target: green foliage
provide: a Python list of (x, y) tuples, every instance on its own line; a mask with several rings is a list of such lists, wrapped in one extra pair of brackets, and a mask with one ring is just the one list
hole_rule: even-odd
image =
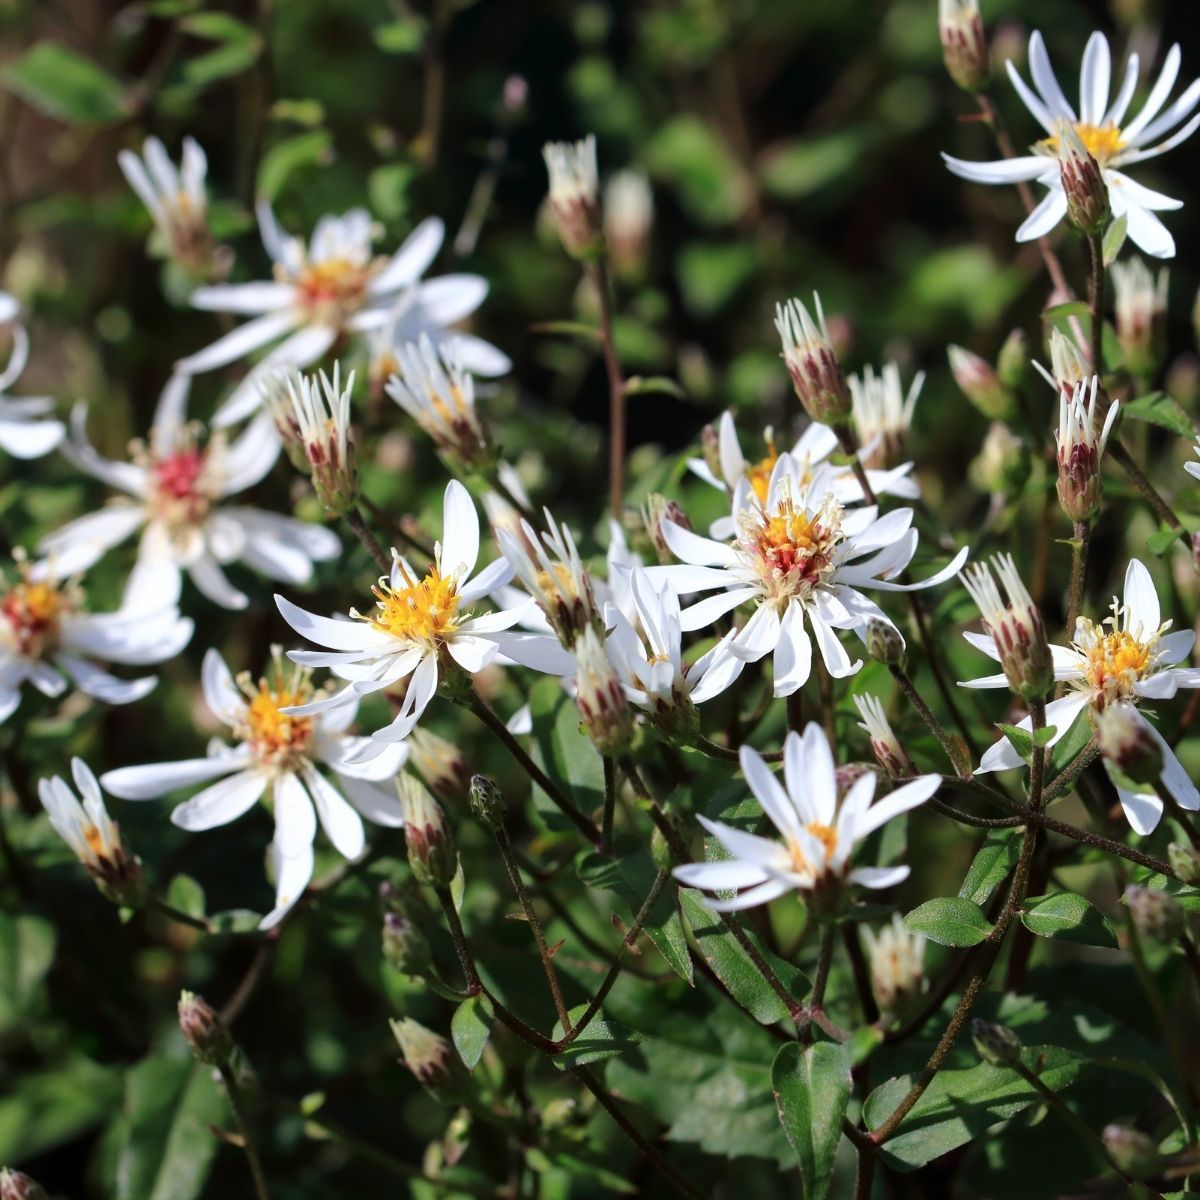
[(793, 1043), (781, 1047), (772, 1064), (771, 1078), (781, 1123), (798, 1158), (805, 1200), (822, 1200), (828, 1194), (835, 1152), (842, 1135), (842, 1122), (851, 1093), (850, 1063), (844, 1047), (829, 1042), (818, 1042), (806, 1047)]
[(1022, 906), (1021, 920), (1025, 927), (1038, 936), (1064, 939), (1089, 945), (1116, 948), (1117, 939), (1106, 917), (1083, 897), (1073, 893), (1061, 892), (1051, 895), (1027, 898)]
[(47, 115), (71, 122), (103, 124), (118, 121), (127, 115), (125, 92), (120, 82), (102, 68), (59, 43), (44, 40), (33, 46), (23, 55), (0, 70), (0, 83)]
[(904, 916), (904, 923), (907, 928), (941, 945), (959, 947), (968, 947), (983, 942), (993, 927), (977, 902), (961, 897), (943, 897), (927, 901)]

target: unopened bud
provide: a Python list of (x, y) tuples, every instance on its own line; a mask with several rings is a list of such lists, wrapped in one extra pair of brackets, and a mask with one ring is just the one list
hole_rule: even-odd
[(359, 491), (358, 473), (350, 433), (350, 402), (354, 381), (354, 372), (350, 373), (345, 388), (341, 386), (339, 365), (335, 363), (332, 380), (322, 372), (313, 376), (298, 375), (289, 382), (289, 390), (314, 489), (327, 510), (334, 515), (344, 514), (356, 504)]
[(574, 143), (547, 143), (542, 150), (549, 176), (548, 202), (564, 247), (573, 258), (582, 261), (595, 260), (604, 250), (603, 226), (599, 189), (595, 135), (588, 135), (584, 140)]
[(1031, 466), (1030, 456), (1024, 443), (1004, 422), (994, 420), (985, 436), (979, 453), (969, 465), (968, 472), (971, 483), (983, 493), (1002, 496), (1012, 496), (1023, 487), (1030, 474)]
[(720, 436), (715, 426), (710, 423), (704, 426), (701, 432), (701, 449), (703, 458), (707, 467), (715, 479), (719, 480), (723, 478), (723, 469), (720, 451)]
[(433, 793), (442, 801), (448, 803), (460, 801), (466, 796), (470, 781), (470, 772), (458, 747), (422, 726), (419, 726), (410, 733), (408, 740), (410, 751), (409, 763), (413, 766)]
[(505, 819), (506, 805), (502, 792), (494, 781), (485, 776), (478, 774), (471, 778), (469, 790), (469, 802), (472, 813), (487, 828), (493, 830), (501, 828)]
[(1141, 259), (1134, 257), (1125, 262), (1114, 262), (1111, 268), (1115, 297), (1114, 309), (1117, 338), (1123, 352), (1127, 369), (1138, 380), (1148, 380), (1160, 369), (1166, 354), (1166, 325), (1169, 271), (1164, 267), (1159, 270), (1157, 280)]
[(635, 170), (622, 170), (612, 177), (605, 189), (604, 198), (604, 223), (607, 247), (615, 269), (622, 275), (635, 277), (641, 272), (646, 260), (654, 211), (652, 190), (645, 175)]
[(390, 1021), (391, 1029), (401, 1048), (406, 1065), (433, 1099), (446, 1104), (458, 1104), (469, 1098), (471, 1090), (469, 1076), (463, 1063), (448, 1041), (411, 1018)]
[(291, 379), (288, 371), (280, 369), (268, 373), (258, 383), (264, 408), (271, 418), (284, 449), (293, 467), (302, 474), (309, 475), (311, 470), (294, 404), (291, 395)]
[(900, 743), (877, 697), (867, 694), (854, 696), (854, 701), (863, 719), (859, 726), (870, 736), (872, 751), (879, 765), (893, 778), (916, 774), (911, 759)]
[(819, 296), (814, 292), (815, 322), (801, 300), (794, 299), (778, 306), (775, 323), (782, 340), (783, 354), (797, 397), (811, 419), (835, 427), (847, 423), (852, 411), (852, 396), (834, 348)]
[(1043, 700), (1054, 684), (1054, 668), (1041, 615), (1021, 581), (1011, 556), (1003, 554), (993, 557), (992, 565), (1008, 599), (1002, 598), (991, 569), (984, 563), (976, 563), (966, 568), (960, 577), (979, 610), (985, 627), (994, 640), (1004, 674), (1013, 693), (1028, 701)]
[(203, 998), (185, 990), (181, 993), (178, 1003), (178, 1017), (180, 1028), (195, 1058), (202, 1063), (217, 1065), (226, 1063), (232, 1054), (233, 1044), (231, 1034), (219, 1015)]
[(1152, 940), (1167, 943), (1178, 941), (1184, 932), (1185, 920), (1183, 909), (1177, 900), (1167, 892), (1161, 890), (1132, 885), (1125, 890), (1124, 899), (1130, 913), (1130, 917), (1139, 935)]
[(389, 911), (384, 914), (382, 937), (382, 947), (385, 960), (397, 971), (412, 977), (422, 977), (428, 972), (432, 961), (429, 944), (423, 933), (408, 917)]
[(12, 1168), (2, 1168), (0, 1172), (0, 1200), (49, 1200), (49, 1196), (45, 1189), (28, 1175)]
[(1102, 418), (1098, 407), (1098, 377), (1092, 376), (1089, 384), (1082, 382), (1076, 385), (1069, 400), (1060, 391), (1060, 416), (1057, 434), (1057, 492), (1064, 514), (1074, 522), (1091, 521), (1100, 510), (1102, 498), (1102, 481), (1101, 462), (1110, 432), (1119, 410), (1119, 403), (1113, 403)]
[(1094, 726), (1099, 749), (1107, 763), (1134, 785), (1154, 785), (1158, 781), (1163, 769), (1163, 753), (1147, 722), (1129, 701), (1115, 701), (1094, 714)]
[(618, 676), (609, 659), (605, 645), (592, 627), (588, 625), (578, 637), (575, 645), (576, 669), (576, 702), (588, 735), (603, 754), (615, 756), (624, 753), (629, 748), (634, 732), (633, 716)]
[(408, 860), (414, 877), (418, 883), (444, 888), (449, 886), (457, 871), (458, 863), (454, 837), (441, 807), (425, 787), (414, 776), (402, 773), (395, 780), (404, 818)]
[(1194, 885), (1200, 881), (1200, 853), (1193, 845), (1173, 842), (1168, 847), (1168, 860), (1177, 878), (1186, 885)]
[(662, 532), (662, 521), (668, 521), (688, 531), (692, 531), (692, 524), (686, 513), (678, 503), (665, 497), (658, 493), (652, 493), (647, 499), (642, 512), (645, 527), (660, 563), (669, 564), (676, 561), (676, 557), (667, 544)]
[(1028, 339), (1023, 329), (1017, 328), (1010, 332), (1002, 346), (997, 359), (996, 372), (1001, 384), (1011, 392), (1017, 392), (1022, 386), (1028, 373), (1029, 357)]
[(1012, 1066), (1019, 1063), (1023, 1046), (1018, 1036), (1006, 1026), (976, 1018), (971, 1021), (971, 1034), (974, 1045), (979, 1055), (984, 1062), (994, 1066)]
[(926, 939), (908, 929), (899, 914), (893, 914), (892, 921), (877, 933), (869, 927), (864, 927), (863, 933), (867, 946), (871, 975), (872, 989), (882, 1012), (892, 1014), (900, 1012), (913, 999), (921, 994), (924, 984), (923, 962)]
[(890, 666), (900, 666), (904, 663), (906, 649), (904, 639), (897, 627), (887, 620), (876, 617), (867, 620), (866, 633), (866, 647), (868, 655), (874, 660)]
[(1099, 234), (1105, 229), (1111, 218), (1108, 190), (1098, 163), (1084, 145), (1073, 126), (1065, 120), (1059, 120), (1057, 138), (1058, 161), (1061, 181), (1067, 204), (1067, 215), (1072, 224), (1084, 234)]
[(1104, 1128), (1102, 1135), (1103, 1144), (1114, 1166), (1123, 1174), (1133, 1179), (1150, 1179), (1161, 1172), (1161, 1156), (1154, 1140), (1142, 1131), (1112, 1122)]
[(961, 88), (970, 92), (977, 92), (986, 86), (991, 76), (986, 38), (976, 0), (939, 0), (939, 32), (946, 68), (954, 82)]
[(983, 358), (957, 345), (951, 345), (948, 349), (949, 361), (954, 378), (959, 388), (973, 405), (986, 417), (993, 420), (1010, 420), (1016, 415), (1017, 407), (1013, 392), (1003, 384), (994, 368)]

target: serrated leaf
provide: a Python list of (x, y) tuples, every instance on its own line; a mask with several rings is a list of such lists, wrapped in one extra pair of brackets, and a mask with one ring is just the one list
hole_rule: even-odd
[(926, 902), (903, 917), (905, 927), (939, 944), (954, 947), (969, 947), (983, 942), (993, 927), (978, 904), (962, 897), (940, 897)]
[(850, 1062), (845, 1047), (831, 1042), (818, 1042), (806, 1047), (793, 1042), (782, 1046), (774, 1059), (771, 1075), (778, 1114), (786, 1136), (797, 1154), (804, 1200), (823, 1200), (828, 1192), (836, 1150), (841, 1137), (841, 1124), (851, 1092)]
[(125, 92), (121, 83), (105, 70), (57, 42), (43, 41), (34, 45), (23, 55), (0, 70), (0, 83), (43, 113), (70, 122), (103, 124), (123, 119), (127, 114)]
[(1022, 832), (1014, 828), (989, 829), (982, 846), (976, 854), (959, 890), (959, 896), (977, 905), (983, 905), (1014, 868), (1019, 855)]
[(1102, 246), (1102, 260), (1105, 267), (1110, 266), (1117, 258), (1124, 244), (1127, 235), (1128, 219), (1126, 214), (1122, 214), (1111, 222), (1103, 237)]
[[(615, 1021), (596, 1016), (572, 1043), (553, 1057), (552, 1061), (562, 1070), (583, 1066), (613, 1058), (623, 1054), (644, 1040), (642, 1035)], [(573, 1026), (585, 1013), (588, 1006), (583, 1004), (567, 1011)], [(556, 1042), (566, 1034), (561, 1022), (556, 1022), (551, 1036)]]
[(1192, 440), (1195, 436), (1195, 429), (1190, 418), (1175, 400), (1161, 392), (1153, 392), (1122, 404), (1120, 410), (1124, 418), (1148, 422), (1163, 428), (1179, 436)]
[(1020, 916), (1023, 925), (1031, 932), (1038, 936), (1053, 938), (1116, 949), (1117, 939), (1106, 917), (1085, 898), (1075, 893), (1062, 892), (1049, 895), (1026, 898)]
[(452, 1041), (468, 1070), (473, 1070), (481, 1057), (490, 1033), (491, 1023), (494, 1015), (491, 1003), (485, 994), (481, 993), (464, 1000), (457, 1008), (451, 1020)]

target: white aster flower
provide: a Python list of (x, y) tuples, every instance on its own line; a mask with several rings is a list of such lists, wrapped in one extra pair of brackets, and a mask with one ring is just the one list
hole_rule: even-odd
[[(275, 826), (271, 855), (276, 881), (276, 906), (259, 924), (263, 930), (275, 925), (301, 896), (313, 874), (313, 843), (318, 821), (335, 850), (352, 861), (363, 853), (365, 837), (360, 815), (377, 824), (399, 828), (403, 823), (399, 802), (388, 783), (404, 763), (408, 748), (402, 744), (388, 747), (365, 764), (357, 759), (366, 739), (348, 733), (357, 711), (354, 702), (314, 715), (292, 715), (290, 707), (307, 703), (315, 694), (309, 669), (288, 667), (275, 647), (270, 672), (255, 685), (245, 673), (235, 681), (217, 650), (209, 649), (203, 662), (202, 684), (205, 701), (214, 715), (230, 728), (237, 745), (214, 740), (205, 758), (121, 768), (105, 773), (101, 782), (111, 794), (129, 800), (157, 799), (180, 788), (209, 784), (171, 812), (172, 823), (188, 831), (202, 831), (228, 824), (244, 814), (269, 790)], [(322, 770), (333, 774), (336, 787)]]
[(867, 925), (862, 928), (871, 970), (872, 990), (883, 1013), (894, 1013), (910, 998), (921, 993), (924, 982), (923, 964), (926, 939), (905, 926), (899, 913), (894, 913), (891, 921), (877, 932)]
[[(339, 364), (335, 362), (332, 379), (323, 372), (308, 376), (298, 374), (288, 382), (296, 438), (303, 450), (313, 488), (328, 512), (341, 516), (358, 500), (359, 488), (356, 459), (351, 431), (351, 404), (355, 375), (352, 370), (343, 388)], [(267, 396), (268, 413), (277, 432), (280, 424), (273, 400)]]
[[(1179, 688), (1200, 688), (1200, 669), (1176, 665), (1189, 659), (1196, 637), (1192, 630), (1169, 633), (1171, 621), (1162, 622), (1159, 600), (1149, 572), (1139, 560), (1132, 559), (1126, 571), (1123, 601), (1114, 600), (1112, 615), (1099, 624), (1080, 616), (1071, 646), (1050, 645), (1055, 679), (1069, 684), (1070, 692), (1046, 706), (1046, 725), (1056, 731), (1047, 745), (1052, 746), (1065, 736), (1080, 714), (1087, 712), (1092, 720), (1110, 704), (1172, 699)], [(1200, 793), (1166, 742), (1139, 711), (1137, 715), (1162, 752), (1161, 784), (1183, 809), (1200, 810)], [(1137, 834), (1152, 833), (1163, 813), (1163, 800), (1154, 793), (1134, 793), (1114, 780), (1125, 814)], [(1024, 761), (1006, 737), (983, 754), (978, 773), (1021, 767)], [(1000, 658), (994, 638), (966, 632), (967, 641), (998, 662)], [(964, 683), (970, 688), (1008, 687), (1005, 675), (994, 675)], [(1032, 726), (1028, 717), (1019, 726), (1028, 732)]]
[[(765, 503), (772, 475), (780, 457), (772, 428), (764, 430), (765, 453), (761, 459), (747, 459), (741, 449), (732, 413), (726, 410), (718, 421), (717, 455), (720, 471), (716, 474), (703, 457), (687, 459), (688, 468), (707, 483), (725, 491), (731, 499), (746, 505)], [(827, 461), (838, 448), (838, 437), (830, 427), (814, 421), (809, 423), (788, 453), (797, 466), (799, 484), (808, 486), (820, 467), (826, 484), (842, 504), (860, 503), (863, 499), (862, 489), (851, 466), (835, 466)], [(910, 462), (888, 471), (866, 470), (868, 481), (877, 495), (889, 494), (912, 499), (919, 494), (916, 484), (908, 477), (914, 465)], [(730, 516), (718, 518), (709, 526), (710, 537), (725, 541), (736, 535), (739, 511), (736, 506)]]
[[(1195, 478), (1200, 479), (1200, 462), (1190, 462), (1184, 463), (1184, 470)], [(1200, 456), (1200, 437), (1198, 437), (1196, 443), (1193, 447), (1193, 452)]]
[(764, 505), (751, 504), (735, 494), (734, 507), (739, 514), (737, 538), (732, 545), (701, 537), (664, 520), (661, 528), (668, 545), (684, 565), (648, 568), (651, 579), (667, 579), (677, 594), (721, 590), (681, 611), (681, 625), (686, 632), (703, 628), (744, 603), (755, 603), (755, 612), (728, 644), (725, 652), (750, 663), (773, 653), (775, 696), (788, 696), (803, 686), (810, 674), (812, 649), (806, 623), (810, 624), (829, 674), (842, 678), (860, 669), (862, 660), (852, 662), (834, 632), (835, 628), (861, 631), (870, 618), (889, 619), (859, 588), (906, 592), (939, 584), (956, 573), (968, 553), (964, 548), (946, 567), (921, 583), (907, 584), (894, 582), (911, 561), (918, 544), (911, 508), (897, 509), (881, 517), (875, 505), (847, 510), (831, 491), (829, 474), (821, 472), (805, 487), (802, 467), (785, 453), (774, 466)]
[(673, 873), (683, 884), (713, 892), (739, 891), (732, 899), (704, 900), (715, 911), (732, 911), (760, 905), (796, 889), (811, 894), (839, 890), (844, 883), (878, 889), (894, 886), (909, 876), (908, 866), (853, 868), (851, 861), (855, 847), (878, 828), (899, 815), (925, 802), (939, 787), (941, 776), (927, 775), (912, 780), (872, 805), (877, 777), (870, 771), (859, 778), (838, 805), (835, 764), (827, 737), (817, 724), (809, 724), (802, 735), (789, 731), (784, 744), (784, 768), (782, 784), (754, 749), (742, 747), (739, 760), (748, 785), (782, 840), (761, 837), (699, 815), (698, 819), (731, 858), (679, 866)]
[(183, 139), (180, 165), (176, 168), (160, 139), (152, 137), (145, 141), (141, 157), (129, 149), (118, 153), (118, 163), (127, 180), (149, 212), (166, 253), (186, 267), (202, 270), (210, 264), (212, 245), (207, 219), (206, 156), (198, 143), (190, 136)]
[[(852, 417), (863, 462), (880, 467), (894, 465), (904, 452), (916, 404), (925, 380), (925, 372), (917, 372), (906, 394), (902, 386), (899, 369), (895, 362), (887, 362), (878, 374), (868, 365), (861, 376), (851, 375), (848, 380), (852, 399)], [(920, 492), (913, 480), (904, 477), (889, 489), (892, 495), (915, 496)], [(911, 464), (905, 464), (904, 471), (911, 470)], [(905, 491), (898, 486), (902, 481)]]
[(270, 578), (300, 585), (311, 579), (313, 562), (336, 559), (342, 547), (332, 530), (260, 509), (223, 503), (263, 479), (276, 461), (280, 445), (270, 414), (261, 413), (231, 442), (219, 431), (201, 446), (195, 426), (185, 422), (189, 379), (176, 375), (163, 390), (147, 444), (135, 449), (134, 462), (113, 462), (102, 457), (86, 439), (86, 407), (77, 405), (72, 419), (72, 436), (63, 446), (63, 454), (81, 470), (126, 494), (106, 507), (71, 522), (41, 540), (38, 553), (52, 558), (63, 575), (86, 569), (110, 549), (142, 529), (137, 565), (126, 588), (126, 604), (178, 600), (184, 570), (199, 590), (213, 602), (231, 609), (245, 608), (249, 599), (229, 582), (221, 567), (239, 561)]
[(177, 655), (190, 640), (194, 623), (180, 616), (172, 599), (159, 597), (154, 607), (145, 604), (108, 613), (86, 612), (84, 591), (75, 580), (67, 581), (53, 562), (31, 565), (20, 563), (19, 578), (11, 584), (0, 578), (0, 724), (7, 719), (20, 703), (22, 684), (27, 681), (51, 699), (65, 693), (69, 680), (85, 695), (108, 704), (127, 704), (143, 697), (153, 689), (158, 679), (153, 675), (133, 680), (118, 679), (97, 663), (141, 666), (162, 662)]
[(506, 660), (553, 673), (566, 674), (574, 669), (573, 662), (551, 637), (510, 631), (533, 601), (503, 611), (472, 616), (466, 607), (488, 596), (512, 577), (512, 567), (504, 557), (475, 574), (480, 547), (479, 522), (471, 497), (462, 483), (451, 479), (444, 494), (443, 541), (435, 547), (435, 561), (423, 575), (396, 552), (390, 576), (373, 588), (375, 610), (364, 614), (352, 609), (348, 620), (313, 615), (280, 596), (275, 597), (281, 613), (296, 632), (327, 650), (290, 652), (289, 657), (305, 666), (328, 666), (348, 684), (337, 694), (287, 710), (291, 715), (311, 715), (351, 702), (412, 676), (394, 722), (372, 734), (378, 750), (409, 735), (437, 690), (440, 672), (452, 664), (473, 675), (502, 654)]
[(442, 245), (443, 222), (433, 217), (423, 221), (389, 260), (372, 254), (374, 231), (368, 212), (357, 208), (340, 217), (324, 216), (318, 223), (308, 244), (283, 232), (265, 202), (257, 211), (263, 242), (275, 266), (275, 281), (202, 287), (190, 296), (194, 308), (247, 315), (253, 318), (199, 352), (179, 361), (177, 369), (189, 375), (214, 370), (277, 342), (224, 402), (213, 421), (218, 426), (228, 425), (250, 415), (261, 404), (260, 380), (271, 370), (284, 365), (300, 369), (318, 362), (342, 335), (371, 332), (393, 323), (404, 328), (404, 340), (413, 340), (425, 331), (437, 340), (447, 335), (447, 327), (474, 312), (488, 292), (482, 277), (457, 273), (424, 282), (421, 278)]
[(0, 372), (0, 449), (15, 457), (29, 459), (40, 457), (56, 447), (64, 436), (65, 428), (62, 422), (52, 419), (42, 419), (55, 408), (53, 400), (47, 397), (12, 398), (7, 395), (7, 388), (18, 379), (27, 364), (29, 351), (29, 340), (25, 329), (15, 321), (20, 312), (16, 298), (0, 290), (0, 339), (7, 333), (11, 340), (11, 349), (7, 363)]
[(1047, 195), (1018, 229), (1017, 241), (1029, 241), (1045, 235), (1067, 214), (1067, 198), (1060, 179), (1057, 155), (1057, 121), (1070, 123), (1081, 143), (1100, 166), (1114, 217), (1127, 217), (1129, 238), (1147, 254), (1167, 259), (1175, 254), (1174, 240), (1155, 212), (1182, 208), (1182, 202), (1141, 185), (1124, 173), (1124, 168), (1167, 152), (1188, 138), (1200, 124), (1200, 115), (1191, 116), (1200, 100), (1200, 81), (1193, 82), (1174, 102), (1163, 110), (1180, 72), (1181, 52), (1178, 43), (1169, 49), (1161, 71), (1137, 117), (1125, 120), (1138, 83), (1139, 55), (1130, 54), (1121, 84), (1111, 102), (1112, 64), (1108, 41), (1100, 31), (1092, 34), (1086, 46), (1081, 69), (1079, 112), (1070, 105), (1054, 74), (1041, 34), (1034, 30), (1029, 40), (1029, 59), (1035, 90), (1029, 88), (1010, 60), (1005, 66), (1022, 102), (1047, 133), (1028, 156), (983, 163), (965, 161), (942, 154), (950, 170), (964, 179), (987, 184), (1007, 184), (1035, 180), (1049, 189)]

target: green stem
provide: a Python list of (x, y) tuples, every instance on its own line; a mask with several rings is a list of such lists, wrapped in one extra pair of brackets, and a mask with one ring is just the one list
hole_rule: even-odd
[(392, 559), (370, 529), (357, 507), (351, 507), (343, 515), (346, 522), (373, 559), (381, 572), (386, 575), (390, 574), (392, 566)]
[(257, 1200), (270, 1200), (270, 1195), (254, 1138), (243, 1095), (234, 1071), (227, 1062), (221, 1062), (217, 1066), (230, 1101), (231, 1107), (239, 1130), (250, 1171)]
[(1088, 297), (1090, 313), (1090, 351), (1092, 372), (1099, 377), (1103, 374), (1103, 341), (1105, 274), (1103, 255), (1102, 237), (1098, 234), (1091, 234), (1086, 240), (1089, 262)]
[(1091, 526), (1089, 521), (1075, 520), (1073, 530), (1071, 576), (1068, 600), (1066, 627), (1066, 634), (1068, 641), (1073, 639), (1076, 623), (1081, 610), (1084, 589), (1087, 558)]
[(969, 764), (962, 762), (962, 755), (949, 733), (942, 725), (917, 690), (911, 679), (902, 666), (896, 664), (889, 667), (891, 674), (908, 700), (916, 709), (941, 746), (957, 775), (961, 778), (970, 778), (971, 772)]
[(610, 403), (609, 472), (610, 505), (613, 516), (619, 518), (623, 504), (627, 398), (624, 379), (615, 346), (612, 309), (606, 260), (602, 257), (587, 265), (587, 272), (597, 294), (600, 310), (600, 338), (606, 373), (608, 378)]
[(448, 888), (437, 888), (436, 893), (443, 910), (449, 930), (462, 970), (468, 995), (477, 995), (483, 988), (458, 913)]

